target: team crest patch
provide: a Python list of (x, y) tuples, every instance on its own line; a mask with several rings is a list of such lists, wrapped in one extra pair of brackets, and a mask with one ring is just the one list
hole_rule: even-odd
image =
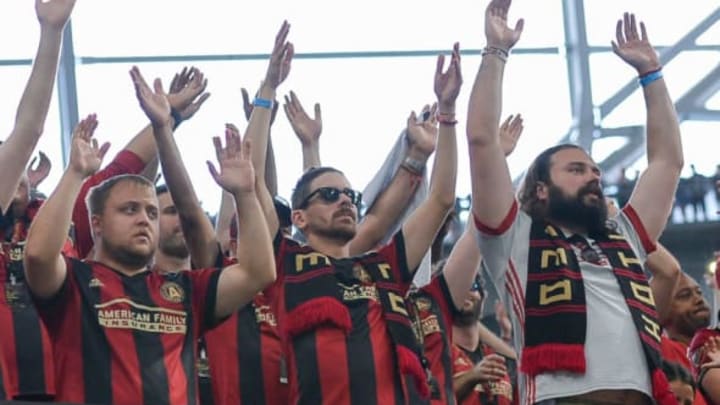
[(430, 300), (428, 298), (422, 297), (418, 297), (416, 300), (416, 305), (419, 311), (426, 311), (430, 310), (432, 305)]
[(93, 277), (90, 281), (89, 283), (89, 287), (93, 288), (94, 287), (96, 288), (103, 287), (103, 283), (98, 279)]
[(372, 279), (369, 274), (363, 267), (363, 266), (359, 264), (355, 264), (352, 269), (353, 276), (359, 280), (364, 283), (368, 283), (372, 282)]
[(185, 295), (184, 291), (181, 286), (174, 282), (168, 281), (163, 283), (160, 289), (161, 294), (164, 299), (170, 302), (177, 303), (181, 303), (184, 299)]

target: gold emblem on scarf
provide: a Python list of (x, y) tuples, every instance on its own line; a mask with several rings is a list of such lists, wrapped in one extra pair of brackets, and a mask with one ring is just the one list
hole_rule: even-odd
[(540, 285), (539, 301), (540, 305), (547, 305), (561, 301), (571, 301), (571, 285), (570, 280), (562, 280), (552, 284), (544, 284)]

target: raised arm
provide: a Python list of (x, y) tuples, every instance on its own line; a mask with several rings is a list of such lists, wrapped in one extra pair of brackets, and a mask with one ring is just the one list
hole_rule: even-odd
[(151, 121), (153, 133), (158, 150), (159, 159), (170, 194), (177, 209), (183, 232), (195, 267), (202, 268), (212, 267), (215, 263), (219, 253), (219, 247), (212, 224), (203, 211), (183, 162), (181, 155), (173, 136), (173, 126), (170, 103), (159, 79), (154, 80), (154, 91), (148, 86), (137, 67), (133, 67), (130, 72), (140, 106)]
[(514, 201), (512, 181), (498, 137), (498, 126), (501, 114), (503, 74), (509, 51), (517, 43), (523, 28), (523, 20), (519, 19), (514, 29), (508, 28), (507, 17), (511, 0), (492, 0), (485, 11), (485, 32), (487, 43), (483, 53), (482, 60), (470, 96), (466, 131), (468, 143), (472, 189), (472, 214), (484, 225), (496, 229), (507, 215)]
[(39, 298), (50, 298), (58, 293), (66, 277), (66, 265), (61, 253), (63, 246), (66, 241), (71, 222), (73, 204), (80, 190), (83, 180), (99, 168), (103, 157), (109, 147), (107, 143), (99, 147), (97, 141), (92, 138), (97, 122), (95, 115), (90, 115), (76, 126), (73, 136), (70, 161), (57, 187), (41, 207), (31, 225), (27, 237), (24, 256), (24, 267), (29, 288)]
[[(273, 100), (272, 110), (270, 120), (270, 125), (268, 131), (268, 142), (266, 154), (266, 159), (264, 171), (264, 176), (265, 184), (271, 196), (275, 196), (278, 194), (277, 173), (271, 132), (279, 107), (277, 100)], [(249, 122), (254, 107), (253, 102), (250, 101), (248, 93), (245, 88), (241, 88), (241, 90), (243, 101), (243, 108), (247, 122)]]
[(252, 154), (252, 162), (255, 169), (256, 181), (256, 190), (270, 232), (273, 236), (278, 232), (279, 224), (272, 197), (269, 192), (265, 180), (265, 172), (270, 123), (272, 114), (272, 102), (275, 98), (277, 88), (288, 76), (294, 49), (292, 43), (287, 41), (290, 25), (284, 21), (276, 37), (265, 78), (254, 102), (254, 107), (244, 136), (253, 143)]
[(63, 29), (71, 13), (76, 0), (35, 0), (36, 14), (40, 24), (40, 40), (30, 76), (20, 100), (16, 114), (14, 127), (6, 140), (0, 147), (0, 214), (4, 213), (10, 205), (28, 161), (43, 131), (50, 103), (56, 74)]
[[(406, 130), (409, 147), (391, 181), (370, 206), (358, 227), (356, 235), (350, 243), (350, 254), (354, 255), (363, 253), (375, 248), (379, 245), (406, 211), (410, 203), (422, 182), (425, 168), (428, 159), (435, 150), (437, 136), (435, 127), (429, 119), (437, 114), (437, 104), (432, 106), (426, 105), (421, 112), (421, 119), (427, 116), (428, 125), (419, 125), (415, 119), (409, 118)], [(428, 132), (424, 130), (427, 126)]]
[(243, 142), (236, 133), (226, 132), (226, 145), (223, 149), (220, 138), (214, 137), (214, 144), (220, 168), (219, 172), (212, 163), (208, 162), (208, 166), (213, 177), (220, 186), (234, 197), (238, 221), (237, 264), (227, 267), (221, 272), (218, 284), (216, 307), (216, 318), (222, 318), (235, 312), (249, 301), (259, 292), (275, 280), (275, 264), (272, 240), (255, 191), (256, 176), (251, 159), (251, 145), (249, 141)]
[(430, 122), (414, 123), (416, 116), (412, 113), (409, 124), (409, 131), (422, 127), (427, 133), (429, 124), (434, 130), (434, 123), (440, 121), (435, 159), (427, 199), (409, 216), (402, 229), (405, 239), (405, 248), (408, 266), (412, 272), (416, 270), (432, 243), (437, 233), (443, 224), (447, 215), (454, 206), (457, 171), (457, 150), (455, 124), (455, 103), (462, 84), (459, 44), (453, 46), (452, 56), (447, 71), (443, 73), (444, 55), (438, 57), (434, 81), (434, 90), (438, 100), (438, 112), (436, 117), (432, 117)]
[(286, 115), (296, 136), (299, 140), (302, 146), (303, 162), (303, 172), (314, 167), (320, 167), (321, 163), (319, 147), (319, 142), (322, 131), (322, 125), (321, 108), (319, 103), (314, 104), (314, 118), (311, 118), (305, 111), (299, 99), (292, 90), (289, 96), (284, 96), (285, 102), (283, 106)]
[(676, 289), (681, 276), (681, 266), (677, 259), (661, 244), (657, 243), (657, 249), (647, 256), (646, 268), (652, 275), (650, 283), (655, 303), (659, 322), (663, 325), (667, 323)]
[(661, 67), (657, 54), (648, 39), (645, 26), (641, 21), (639, 34), (634, 14), (625, 13), (623, 19), (617, 22), (616, 31), (616, 41), (612, 42), (613, 51), (638, 72), (647, 110), (646, 121), (648, 166), (639, 178), (629, 203), (636, 211), (651, 240), (656, 241), (664, 229), (673, 203), (679, 178), (684, 162), (678, 120), (662, 74)]

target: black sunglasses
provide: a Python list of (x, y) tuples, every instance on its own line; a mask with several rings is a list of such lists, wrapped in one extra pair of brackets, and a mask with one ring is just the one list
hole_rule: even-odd
[(478, 278), (475, 278), (471, 287), (470, 290), (472, 292), (477, 291), (484, 299), (484, 290)]
[(338, 201), (341, 193), (348, 196), (353, 204), (359, 207), (362, 197), (362, 193), (358, 191), (347, 188), (341, 189), (333, 187), (321, 187), (312, 192), (299, 204), (299, 208), (302, 209), (306, 208), (312, 198), (317, 195), (324, 201), (330, 203)]

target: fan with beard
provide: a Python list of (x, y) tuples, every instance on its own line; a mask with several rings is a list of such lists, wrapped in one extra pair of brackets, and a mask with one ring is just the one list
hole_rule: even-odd
[[(591, 182), (579, 189), (576, 196), (567, 196), (562, 189), (553, 184), (549, 184), (548, 191), (549, 193), (547, 207), (547, 214), (549, 218), (563, 225), (574, 225), (579, 226), (585, 229), (589, 235), (606, 233), (607, 229), (608, 212), (604, 196), (599, 186), (596, 182)], [(587, 195), (595, 194), (598, 198), (593, 202), (586, 203), (584, 200)]]
[(479, 320), (482, 313), (482, 298), (477, 300), (473, 300), (472, 308), (467, 309), (461, 308), (456, 315), (454, 319), (454, 323), (461, 327), (466, 327), (474, 325)]

